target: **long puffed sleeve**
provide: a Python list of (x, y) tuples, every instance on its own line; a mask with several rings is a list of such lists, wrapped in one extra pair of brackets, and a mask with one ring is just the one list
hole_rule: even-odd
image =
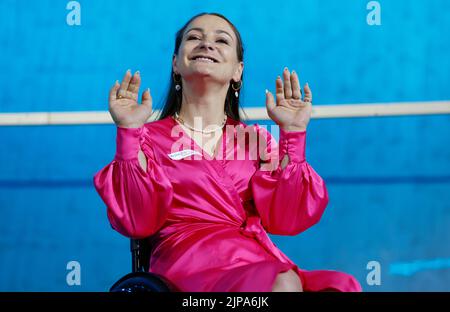
[[(107, 215), (112, 227), (121, 234), (133, 238), (145, 238), (155, 233), (163, 224), (166, 219), (168, 209), (173, 197), (172, 185), (160, 166), (156, 162), (151, 140), (151, 134), (146, 127), (142, 126), (141, 128), (127, 128), (117, 127), (116, 148), (116, 154), (112, 162), (95, 174), (94, 179), (95, 188), (107, 206)], [(147, 159), (147, 173), (143, 170), (139, 163), (138, 155), (140, 147)]]
[[(252, 177), (250, 182), (255, 206), (261, 218), (261, 222), (266, 231), (272, 234), (285, 235), (297, 235), (317, 223), (320, 219), (328, 203), (328, 193), (324, 181), (305, 160), (306, 131), (284, 131), (281, 127), (279, 145), (275, 141), (268, 131), (261, 127), (257, 126), (259, 138), (265, 138), (267, 148), (263, 150), (264, 155), (263, 164)], [(281, 167), (281, 162), (286, 154), (289, 156), (289, 162), (283, 170)]]

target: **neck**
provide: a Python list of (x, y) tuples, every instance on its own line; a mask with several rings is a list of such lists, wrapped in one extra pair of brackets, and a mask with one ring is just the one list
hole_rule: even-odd
[(213, 82), (199, 81), (199, 79), (195, 79), (195, 81), (183, 81), (182, 103), (179, 115), (181, 116), (186, 123), (196, 128), (204, 129), (209, 126), (211, 127), (215, 127), (222, 124), (225, 115), (224, 108), (226, 96), (229, 85), (220, 85)]

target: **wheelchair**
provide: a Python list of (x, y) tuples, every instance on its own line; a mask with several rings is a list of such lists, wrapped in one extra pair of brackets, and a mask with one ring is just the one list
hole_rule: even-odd
[(179, 291), (174, 284), (164, 277), (158, 274), (152, 273), (149, 272), (149, 268), (151, 252), (151, 237), (143, 239), (130, 239), (130, 246), (132, 265), (132, 272), (122, 277), (110, 288), (110, 292), (140, 293), (149, 292), (175, 292)]

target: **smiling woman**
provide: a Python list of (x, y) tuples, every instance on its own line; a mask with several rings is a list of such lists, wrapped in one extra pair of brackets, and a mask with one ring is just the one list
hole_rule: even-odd
[[(133, 75), (128, 71), (120, 85), (116, 82), (110, 93), (110, 112), (117, 125), (117, 148), (114, 160), (95, 175), (94, 181), (95, 187), (107, 206), (109, 219), (114, 229), (126, 236), (133, 238), (151, 237), (152, 245), (150, 272), (160, 274), (169, 280), (181, 291), (356, 291), (362, 290), (359, 284), (351, 275), (335, 271), (303, 271), (276, 247), (267, 234), (297, 235), (318, 222), (328, 203), (328, 194), (324, 181), (305, 160), (306, 131), (312, 108), (312, 93), (307, 83), (302, 89), (297, 74), (286, 69), (275, 81), (276, 99), (271, 92), (266, 91), (266, 106), (269, 117), (280, 127), (280, 145), (276, 144), (270, 133), (257, 125), (247, 125), (241, 121), (239, 114), (239, 97), (243, 76), (243, 45), (238, 31), (230, 21), (220, 14), (204, 13), (193, 17), (177, 33), (172, 65), (172, 76), (166, 102), (159, 119), (145, 124), (152, 111), (152, 101), (149, 89), (143, 93), (141, 106), (136, 102), (141, 82), (139, 71)], [(257, 137), (258, 145), (252, 140), (244, 140), (245, 144), (236, 144), (237, 131), (223, 131), (230, 127), (234, 129), (243, 128), (250, 137)], [(182, 145), (189, 147), (173, 158), (174, 144), (181, 139), (173, 135), (175, 129), (180, 130)], [(249, 156), (259, 147), (264, 146), (256, 159)], [(199, 153), (204, 157), (193, 159), (184, 156)], [(274, 160), (276, 165), (268, 169), (263, 165)], [(236, 159), (233, 155), (241, 153), (246, 157)], [(196, 124), (195, 119), (200, 119), (201, 127)], [(231, 151), (222, 147), (232, 146)]]
[[(173, 63), (170, 83), (164, 106), (160, 118), (161, 119), (171, 116), (180, 111), (182, 102), (182, 96), (186, 96), (185, 92), (176, 92), (176, 81), (180, 81), (180, 87), (185, 85), (189, 78), (188, 74), (180, 75), (179, 70), (185, 69), (184, 65), (189, 65), (182, 57), (194, 58), (203, 56), (211, 59), (218, 63), (211, 66), (213, 76), (210, 78), (216, 77), (221, 74), (220, 68), (226, 68), (230, 71), (234, 68), (240, 71), (236, 75), (223, 81), (223, 76), (222, 83), (226, 87), (225, 104), (222, 101), (218, 107), (224, 106), (226, 115), (236, 120), (240, 120), (239, 111), (239, 97), (235, 97), (235, 92), (240, 93), (244, 77), (243, 72), (244, 48), (241, 37), (235, 26), (230, 21), (220, 14), (205, 14), (203, 13), (191, 18), (176, 34), (175, 45), (173, 55)], [(204, 26), (201, 21), (206, 19), (210, 23), (219, 22), (212, 30), (208, 32), (209, 25)], [(184, 62), (177, 68), (177, 62)], [(233, 60), (235, 66), (229, 67)]]

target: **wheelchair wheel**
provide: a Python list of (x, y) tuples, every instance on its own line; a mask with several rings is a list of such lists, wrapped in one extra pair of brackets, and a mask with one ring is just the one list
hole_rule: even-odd
[(126, 275), (119, 280), (110, 288), (110, 292), (142, 293), (143, 292), (173, 292), (177, 291), (176, 287), (169, 281), (162, 276), (153, 273), (145, 272), (136, 272), (134, 273), (130, 273)]

